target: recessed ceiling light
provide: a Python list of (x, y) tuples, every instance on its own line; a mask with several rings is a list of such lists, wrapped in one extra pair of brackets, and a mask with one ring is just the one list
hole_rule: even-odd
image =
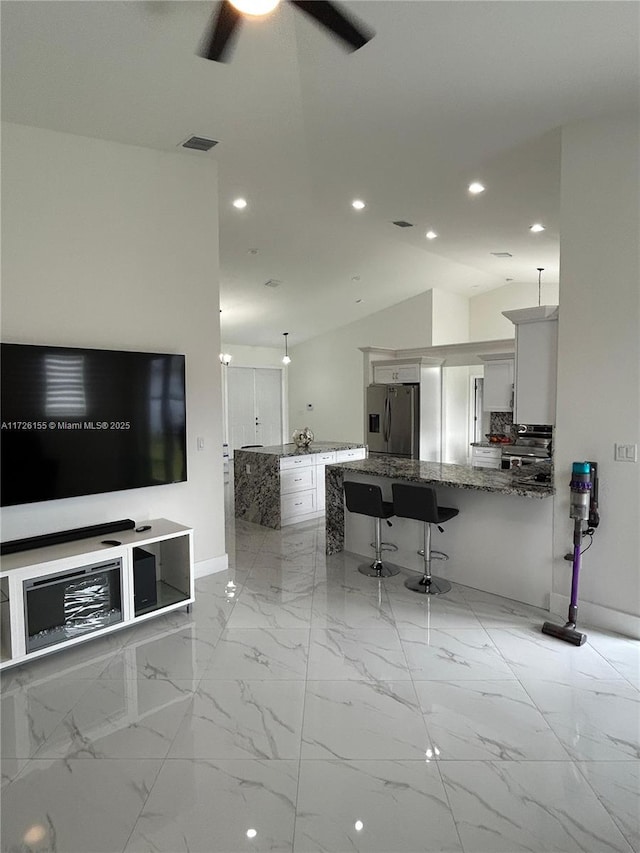
[(357, 199), (352, 201), (352, 207), (357, 210), (361, 210), (365, 208), (365, 203), (361, 200)]
[(256, 248), (251, 248), (247, 250), (247, 253), (251, 255), (257, 255), (259, 252), (260, 251)]
[(541, 232), (545, 230), (545, 228), (542, 224), (538, 223), (534, 223), (530, 228), (530, 231), (537, 233)]
[(360, 275), (355, 275), (351, 277), (351, 281), (354, 282), (359, 282), (361, 279)]
[(427, 239), (432, 240), (436, 238), (438, 236), (436, 232), (432, 230), (428, 230), (425, 235)]
[(233, 201), (233, 206), (237, 209), (243, 209), (247, 207), (247, 203), (246, 199), (242, 198), (238, 198)]
[(485, 188), (481, 183), (477, 182), (473, 182), (468, 186), (468, 191), (472, 194), (478, 194), (484, 192)]
[(363, 301), (363, 299), (359, 299), (355, 300), (356, 304), (362, 303)]
[(514, 256), (510, 253), (506, 252), (490, 252), (491, 255), (498, 258), (510, 258)]
[(264, 283), (264, 286), (267, 287), (271, 288), (275, 288), (279, 287), (282, 283), (280, 280), (270, 279)]

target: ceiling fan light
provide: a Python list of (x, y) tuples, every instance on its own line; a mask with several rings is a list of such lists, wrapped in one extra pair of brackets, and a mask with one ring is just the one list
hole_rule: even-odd
[(273, 11), (279, 3), (279, 0), (230, 0), (231, 5), (243, 14), (256, 17), (266, 15)]

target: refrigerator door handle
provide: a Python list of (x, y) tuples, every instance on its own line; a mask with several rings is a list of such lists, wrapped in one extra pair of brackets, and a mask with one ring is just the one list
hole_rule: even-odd
[(391, 402), (388, 397), (386, 402), (387, 406), (387, 428), (386, 441), (390, 441), (389, 440), (391, 434), (392, 422), (392, 407)]
[(386, 443), (389, 437), (389, 401), (388, 397), (385, 397), (384, 407), (383, 430), (383, 438)]

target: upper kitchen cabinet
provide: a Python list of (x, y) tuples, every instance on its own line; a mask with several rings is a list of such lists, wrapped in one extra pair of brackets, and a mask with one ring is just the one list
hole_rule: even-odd
[(557, 368), (558, 306), (539, 306), (531, 308), (502, 312), (505, 317), (513, 322), (516, 328), (515, 343), (515, 379), (514, 422), (518, 423), (551, 425), (555, 424)]
[(412, 383), (419, 383), (421, 378), (420, 371), (420, 363), (415, 361), (411, 362), (401, 362), (399, 359), (391, 362), (387, 361), (374, 363), (373, 368), (373, 379), (375, 384)]
[(514, 396), (514, 357), (506, 357), (502, 353), (498, 356), (485, 355), (481, 357), (485, 363), (484, 370), (483, 397), (483, 411), (488, 412), (513, 412)]

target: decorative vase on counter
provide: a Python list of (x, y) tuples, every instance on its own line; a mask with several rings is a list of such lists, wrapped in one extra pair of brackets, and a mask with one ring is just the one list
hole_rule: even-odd
[(293, 434), (293, 442), (299, 447), (308, 447), (314, 439), (314, 434), (308, 426), (304, 428), (295, 430)]

